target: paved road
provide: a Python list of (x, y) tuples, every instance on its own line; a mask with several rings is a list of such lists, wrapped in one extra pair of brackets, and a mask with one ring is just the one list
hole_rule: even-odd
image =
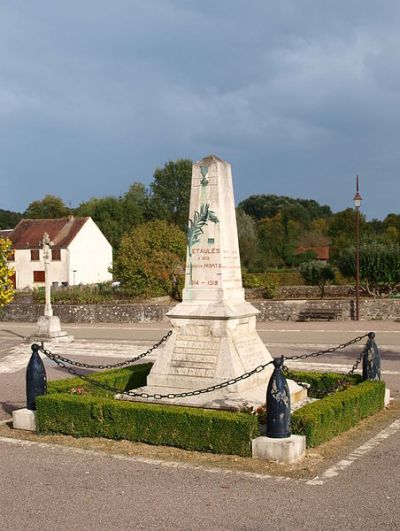
[[(146, 462), (136, 458), (118, 458), (99, 454), (0, 438), (0, 530), (17, 530), (28, 528), (34, 530), (126, 530), (130, 529), (157, 530), (259, 530), (270, 529), (345, 530), (400, 529), (400, 422), (377, 438), (377, 445), (370, 444), (356, 452), (352, 458), (341, 460), (334, 472), (328, 470), (323, 481), (313, 483), (292, 479), (263, 477), (218, 471), (186, 468), (155, 461)], [(382, 364), (384, 376), (395, 395), (399, 395), (400, 353), (400, 324), (379, 322), (367, 323), (274, 323), (260, 324), (260, 334), (273, 355), (307, 352), (313, 347), (332, 346), (372, 330), (376, 330), (378, 343), (382, 346)], [(65, 327), (78, 339), (67, 348), (72, 357), (94, 360), (126, 357), (127, 352), (134, 353), (159, 338), (168, 328), (168, 323), (124, 326), (94, 325)], [(0, 418), (7, 419), (12, 410), (24, 405), (24, 372), (29, 353), (29, 342), (21, 347), (21, 339), (33, 330), (32, 324), (0, 323)], [(351, 366), (361, 347), (357, 345), (348, 350), (308, 361), (329, 366)], [(49, 379), (64, 377), (63, 373), (46, 362)]]

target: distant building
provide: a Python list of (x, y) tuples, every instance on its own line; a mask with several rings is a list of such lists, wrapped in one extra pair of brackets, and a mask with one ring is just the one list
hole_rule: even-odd
[(41, 244), (44, 233), (48, 234), (53, 245), (51, 250), (52, 258), (49, 267), (50, 280), (53, 284), (64, 285), (90, 284), (112, 280), (112, 276), (108, 270), (112, 263), (112, 247), (91, 217), (79, 217), (69, 216), (68, 218), (46, 219), (22, 219), (13, 230), (0, 230), (0, 237), (7, 237), (12, 241), (14, 250), (8, 261), (15, 271), (14, 284), (17, 290), (28, 289), (43, 286), (45, 282), (45, 269)]
[(329, 246), (300, 246), (296, 248), (295, 254), (298, 255), (310, 252), (314, 252), (316, 256), (316, 260), (327, 262), (329, 259)]

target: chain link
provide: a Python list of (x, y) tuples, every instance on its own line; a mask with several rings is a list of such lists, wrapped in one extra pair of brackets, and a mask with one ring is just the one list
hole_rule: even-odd
[(345, 343), (339, 344), (338, 346), (329, 348), (328, 349), (300, 355), (290, 356), (285, 356), (285, 360), (291, 360), (293, 361), (306, 359), (310, 357), (317, 357), (326, 354), (336, 352), (356, 343), (357, 343), (363, 339), (368, 336), (368, 334), (364, 334), (353, 339)]
[(128, 359), (124, 361), (113, 364), (108, 364), (104, 365), (98, 364), (90, 364), (82, 362), (71, 360), (67, 358), (54, 353), (52, 353), (44, 348), (43, 343), (39, 350), (44, 354), (54, 361), (58, 360), (66, 364), (78, 367), (86, 368), (91, 369), (109, 369), (127, 366), (143, 358), (159, 347), (164, 342), (171, 336), (173, 330), (171, 330), (165, 335), (156, 343), (145, 352), (140, 354), (133, 358)]
[(366, 349), (366, 347), (363, 348), (365, 349), (363, 349), (358, 357), (352, 367), (348, 373), (349, 377), (351, 375), (354, 375), (355, 371), (362, 360)]
[(62, 361), (55, 357), (50, 351), (41, 351), (61, 368), (66, 370), (71, 375), (76, 376), (93, 385), (101, 388), (113, 393), (133, 397), (138, 397), (148, 399), (171, 399), (195, 396), (227, 387), (252, 376), (253, 374), (262, 372), (269, 365), (273, 364), (273, 360), (272, 360), (265, 364), (257, 366), (256, 368), (241, 375), (235, 378), (230, 379), (208, 387), (186, 392), (162, 394), (152, 394), (143, 392), (137, 393), (131, 390), (129, 391), (125, 391), (94, 380), (87, 375), (81, 374), (71, 367), (69, 367)]
[[(113, 393), (131, 397), (137, 397), (147, 399), (170, 399), (191, 397), (221, 389), (233, 385), (250, 377), (254, 374), (262, 372), (267, 367), (273, 363), (273, 360), (261, 365), (250, 371), (246, 372), (239, 376), (208, 387), (195, 390), (178, 393), (157, 394), (157, 393), (152, 394), (144, 392), (125, 391), (94, 380), (87, 375), (81, 374), (71, 367), (66, 366), (71, 365), (86, 368), (110, 368), (121, 367), (132, 363), (144, 357), (166, 341), (173, 331), (169, 331), (163, 338), (144, 353), (134, 358), (112, 365), (94, 365), (73, 361), (53, 353), (47, 350), (42, 346), (39, 350), (61, 368), (66, 370), (71, 375), (76, 376), (89, 383)], [(365, 333), (363, 336), (359, 336), (347, 342), (328, 349), (301, 355), (284, 357), (285, 359), (294, 360), (306, 359), (310, 357), (316, 357), (321, 355), (338, 351), (358, 342), (369, 335)], [(349, 375), (353, 374), (362, 358), (364, 349), (350, 371)], [(295, 382), (307, 389), (309, 385), (302, 382)], [(288, 370), (286, 366), (282, 369)]]

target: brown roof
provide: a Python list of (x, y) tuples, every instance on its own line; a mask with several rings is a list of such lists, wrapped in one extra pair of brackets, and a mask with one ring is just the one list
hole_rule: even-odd
[(84, 224), (90, 218), (86, 217), (81, 218), (70, 216), (68, 218), (46, 219), (24, 219), (20, 221), (13, 231), (10, 232), (8, 236), (12, 241), (15, 249), (32, 249), (39, 248), (39, 243), (43, 238), (44, 233), (47, 233), (53, 243), (53, 248), (57, 249), (66, 248), (78, 233)]
[(323, 260), (329, 260), (329, 246), (307, 247), (300, 247), (302, 246), (296, 248), (296, 254), (301, 254), (308, 251), (312, 251), (316, 254), (318, 259)]

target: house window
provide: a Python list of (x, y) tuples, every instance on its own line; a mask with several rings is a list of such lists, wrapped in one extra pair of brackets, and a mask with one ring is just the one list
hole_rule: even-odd
[(39, 249), (33, 249), (30, 251), (31, 257), (31, 261), (38, 261), (40, 260)]
[(8, 256), (8, 261), (13, 262), (15, 261), (15, 251), (11, 251)]
[(59, 249), (53, 249), (51, 250), (52, 256), (52, 260), (55, 261), (60, 261), (61, 259), (61, 250)]
[(36, 282), (45, 282), (45, 271), (33, 271), (33, 281)]

